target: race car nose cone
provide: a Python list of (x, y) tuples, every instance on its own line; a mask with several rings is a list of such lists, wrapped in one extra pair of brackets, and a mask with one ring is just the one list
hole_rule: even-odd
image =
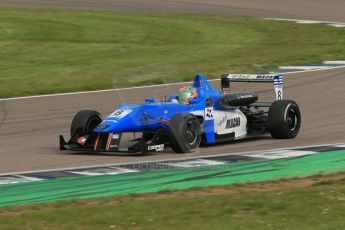
[(101, 133), (112, 132), (115, 128), (116, 130), (117, 122), (111, 121), (110, 121), (105, 121), (101, 122), (98, 126), (97, 125), (93, 131), (96, 133)]
[(99, 130), (103, 130), (109, 127), (109, 125), (99, 124), (101, 125), (99, 125), (94, 129)]

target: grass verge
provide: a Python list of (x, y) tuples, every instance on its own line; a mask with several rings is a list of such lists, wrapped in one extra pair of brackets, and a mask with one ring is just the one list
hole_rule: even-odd
[(216, 77), (225, 72), (253, 72), (262, 67), (271, 67), (281, 65), (295, 65), (344, 58), (345, 52), (345, 30), (319, 25), (303, 25), (287, 22), (270, 21), (252, 17), (199, 15), (163, 13), (93, 12), (89, 11), (0, 9), (0, 97), (6, 97), (109, 88), (191, 80), (195, 73), (202, 72), (211, 77)]
[(308, 178), (233, 186), (211, 187), (178, 191), (171, 191), (142, 195), (96, 199), (40, 205), (33, 205), (4, 208), (0, 209), (0, 229), (147, 229), (228, 229), (234, 226), (238, 229), (342, 229), (345, 223), (343, 216), (345, 209), (345, 174), (337, 174), (337, 175), (313, 177)]

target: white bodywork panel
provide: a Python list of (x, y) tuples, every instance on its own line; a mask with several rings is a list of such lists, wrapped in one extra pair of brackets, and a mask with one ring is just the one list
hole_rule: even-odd
[(239, 109), (235, 108), (231, 111), (223, 111), (215, 110), (213, 111), (214, 121), (214, 125), (215, 133), (219, 135), (233, 133), (235, 134), (235, 138), (245, 135), (247, 132), (247, 118)]

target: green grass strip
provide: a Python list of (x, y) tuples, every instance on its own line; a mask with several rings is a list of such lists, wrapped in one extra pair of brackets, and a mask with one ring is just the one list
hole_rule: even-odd
[(112, 88), (185, 81), (190, 81), (196, 73), (204, 73), (210, 78), (217, 78), (224, 73), (256, 72), (260, 68), (269, 68), (281, 65), (296, 65), (314, 63), (319, 63), (324, 60), (337, 60), (345, 58), (345, 30), (324, 25), (305, 25), (289, 22), (271, 21), (259, 18), (238, 16), (164, 13), (151, 13), (54, 10), (0, 9), (0, 97), (5, 97)]
[(345, 151), (336, 151), (300, 157), (266, 161), (260, 161), (195, 168), (154, 171), (121, 174), (117, 175), (89, 176), (85, 176), (69, 178), (62, 178), (50, 180), (4, 185), (0, 186), (0, 206), (7, 206), (23, 204), (44, 203), (66, 200), (90, 198), (103, 197), (117, 195), (139, 194), (143, 193), (185, 189), (194, 187), (224, 185), (274, 180), (286, 178), (303, 177), (324, 173), (331, 173), (345, 171)]

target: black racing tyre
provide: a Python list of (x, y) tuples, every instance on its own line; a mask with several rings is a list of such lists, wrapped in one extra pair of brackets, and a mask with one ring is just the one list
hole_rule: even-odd
[(70, 132), (71, 133), (71, 137), (76, 136), (83, 136), (91, 134), (92, 130), (100, 123), (101, 123), (103, 119), (101, 115), (101, 114), (96, 111), (88, 110), (80, 110), (74, 117), (72, 121)]
[(274, 101), (270, 107), (268, 116), (267, 127), (270, 133), (273, 138), (282, 139), (288, 139), (295, 138), (300, 130), (301, 122), (301, 114), (297, 103), (291, 100), (278, 100)]
[(185, 113), (187, 114), (177, 114), (172, 117), (169, 127), (169, 138), (171, 147), (175, 152), (180, 153), (188, 153), (193, 152), (199, 147), (201, 140), (201, 130), (200, 121), (192, 114)]

